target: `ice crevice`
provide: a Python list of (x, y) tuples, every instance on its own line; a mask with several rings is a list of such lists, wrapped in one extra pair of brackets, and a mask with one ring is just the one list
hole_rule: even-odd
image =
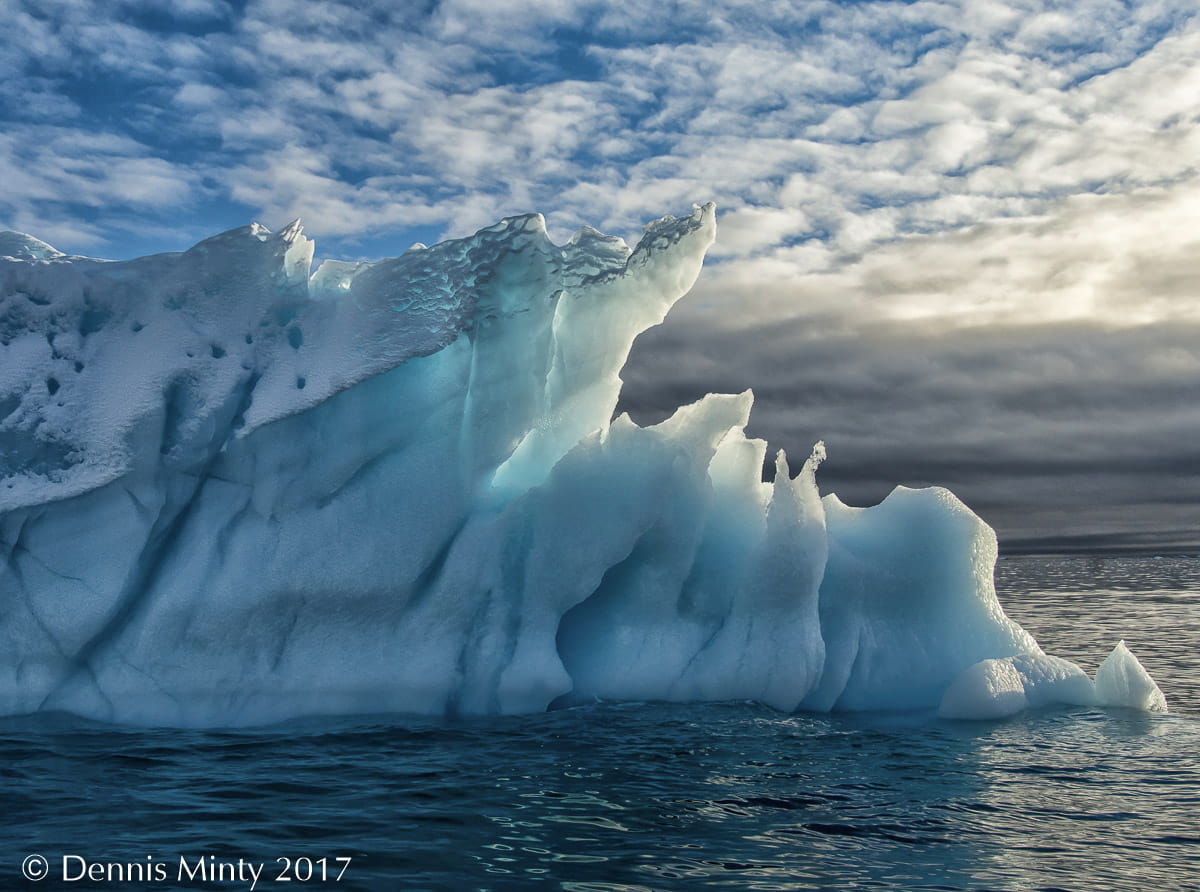
[(693, 286), (717, 229), (712, 205), (651, 222), (635, 247), (586, 227), (556, 246), (539, 214), (508, 218), (475, 234), (375, 262), (326, 261), (312, 271), (313, 246), (297, 220), (276, 234), (257, 224), (210, 237), (184, 252), (113, 262), (65, 255), (27, 235), (0, 233), (0, 545), (1, 715), (56, 709), (107, 721), (180, 727), (265, 724), (303, 715), (402, 712), (449, 715), (524, 713), (597, 700), (756, 700), (782, 710), (916, 709), (950, 718), (994, 718), (1059, 703), (1165, 710), (1162, 692), (1122, 642), (1091, 679), (1076, 664), (1048, 655), (1002, 611), (992, 583), (995, 534), (948, 490), (898, 488), (876, 507), (854, 508), (818, 491), (821, 443), (794, 475), (781, 450), (773, 483), (761, 480), (767, 444), (745, 435), (754, 394), (710, 395), (645, 428), (614, 412), (632, 342)]

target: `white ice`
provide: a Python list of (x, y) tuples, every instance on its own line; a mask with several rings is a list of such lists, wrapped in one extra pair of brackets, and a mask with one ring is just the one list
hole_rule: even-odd
[(767, 444), (744, 436), (753, 395), (709, 396), (650, 428), (613, 415), (630, 346), (692, 286), (716, 231), (713, 207), (652, 222), (635, 248), (586, 228), (561, 247), (550, 242), (540, 215), (509, 218), (474, 235), (374, 263), (326, 262), (310, 275), (313, 246), (295, 223), (274, 234), (255, 224), (210, 238), (187, 251), (115, 263), (65, 255), (27, 235), (0, 233), (0, 715), (59, 709), (111, 722), (195, 726), (262, 724), (298, 715), (398, 711), (438, 714), (524, 713), (599, 698), (683, 701), (753, 699), (783, 710), (927, 709), (952, 717), (994, 717), (1055, 702), (1162, 707), (1161, 692), (1122, 646), (1093, 683), (1074, 664), (1048, 656), (1001, 609), (992, 586), (995, 534), (948, 491), (898, 489), (875, 508), (851, 508), (817, 490), (820, 443), (795, 474), (781, 452), (773, 484), (760, 479)]
[(1155, 682), (1122, 640), (1102, 663), (1097, 671), (1095, 682), (1097, 700), (1101, 705), (1130, 708), (1154, 712), (1167, 712), (1166, 698)]

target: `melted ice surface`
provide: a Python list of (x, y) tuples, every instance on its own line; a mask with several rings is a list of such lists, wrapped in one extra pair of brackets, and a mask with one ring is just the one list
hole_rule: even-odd
[(1073, 664), (1050, 657), (1000, 609), (992, 587), (995, 534), (947, 490), (897, 490), (876, 508), (853, 509), (817, 492), (820, 443), (793, 478), (781, 452), (774, 484), (760, 481), (766, 443), (744, 437), (753, 395), (709, 396), (652, 428), (613, 415), (630, 346), (692, 286), (716, 231), (713, 209), (651, 223), (636, 248), (587, 228), (557, 247), (538, 215), (509, 218), (474, 235), (374, 263), (325, 262), (310, 275), (313, 246), (295, 223), (275, 234), (256, 224), (210, 238), (187, 251), (116, 263), (68, 256), (27, 235), (0, 233), (0, 552), (1, 714), (62, 710), (110, 721), (179, 725), (261, 724), (303, 714), (397, 711), (460, 714), (528, 712), (595, 698), (670, 700), (752, 699), (785, 709), (938, 709), (948, 717), (997, 717), (1028, 705), (1068, 702), (1166, 708), (1160, 691), (1123, 647), (1095, 685)]

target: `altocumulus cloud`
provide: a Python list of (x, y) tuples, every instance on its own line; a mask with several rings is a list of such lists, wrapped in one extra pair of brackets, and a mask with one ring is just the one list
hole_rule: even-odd
[(629, 408), (647, 415), (708, 389), (757, 389), (756, 428), (796, 452), (823, 436), (832, 447), (825, 482), (862, 501), (880, 497), (887, 481), (952, 483), (1014, 544), (1184, 545), (1198, 540), (1197, 454), (1197, 210), (1200, 206), (1200, 24), (1193, 4), (1175, 0), (832, 2), (685, 2), (627, 5), (578, 0), (293, 3), (282, 0), (8, 0), (0, 56), (0, 227), (30, 231), (65, 250), (116, 256), (176, 248), (254, 218), (274, 227), (301, 215), (323, 254), (370, 257), (398, 253), (412, 241), (464, 235), (509, 213), (544, 210), (559, 240), (584, 222), (633, 238), (645, 219), (714, 199), (722, 210), (720, 240), (697, 292), (639, 346), (627, 371)]

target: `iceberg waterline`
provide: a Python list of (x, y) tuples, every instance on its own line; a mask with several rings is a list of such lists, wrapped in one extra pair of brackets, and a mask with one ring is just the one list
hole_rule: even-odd
[(209, 238), (185, 252), (114, 262), (67, 256), (27, 235), (0, 233), (0, 664), (0, 715), (62, 710), (105, 721), (176, 726), (253, 725), (304, 715), (396, 711), (435, 714), (525, 713), (600, 698), (679, 701), (753, 699), (783, 710), (937, 709), (945, 717), (993, 717), (1049, 702), (1166, 708), (1161, 692), (1122, 642), (1092, 682), (1077, 665), (1048, 655), (1001, 610), (992, 585), (995, 533), (946, 489), (897, 489), (881, 504), (863, 510), (818, 493), (815, 475), (825, 450), (819, 443), (794, 477), (781, 451), (773, 484), (760, 479), (767, 444), (744, 436), (753, 395), (710, 395), (650, 428), (613, 415), (630, 346), (692, 287), (716, 230), (712, 205), (651, 223), (635, 248), (585, 227), (561, 247), (550, 242), (540, 215), (509, 218), (474, 235), (373, 263), (325, 262), (310, 275), (313, 246), (295, 223), (274, 234), (256, 224)]

